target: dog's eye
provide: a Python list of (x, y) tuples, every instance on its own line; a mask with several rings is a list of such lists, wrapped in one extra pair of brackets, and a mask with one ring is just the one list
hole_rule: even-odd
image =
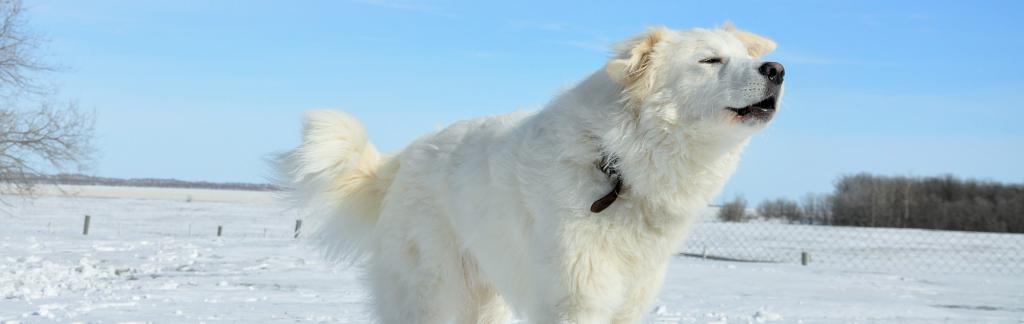
[(723, 63), (723, 59), (719, 57), (714, 57), (712, 58), (706, 58), (699, 61), (699, 63), (708, 64), (719, 64)]

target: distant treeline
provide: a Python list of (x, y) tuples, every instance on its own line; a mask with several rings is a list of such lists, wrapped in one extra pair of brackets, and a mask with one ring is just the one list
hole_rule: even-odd
[(725, 221), (743, 221), (756, 217), (767, 219), (781, 219), (792, 223), (849, 226), (908, 228), (1016, 233), (1024, 233), (1024, 185), (960, 179), (952, 176), (930, 177), (879, 176), (867, 174), (856, 174), (842, 177), (836, 181), (834, 193), (825, 195), (809, 195), (798, 201), (783, 198), (765, 201), (757, 206), (755, 215), (749, 215), (746, 211), (746, 202), (740, 197), (726, 204), (719, 211), (719, 218)]
[(214, 189), (231, 190), (272, 191), (279, 190), (276, 186), (270, 184), (260, 183), (218, 183), (201, 181), (197, 182), (172, 179), (140, 178), (127, 179), (99, 177), (77, 174), (56, 174), (39, 176), (32, 179), (33, 183), (42, 184), (80, 185), (118, 186), (123, 187), (147, 187), (180, 188)]

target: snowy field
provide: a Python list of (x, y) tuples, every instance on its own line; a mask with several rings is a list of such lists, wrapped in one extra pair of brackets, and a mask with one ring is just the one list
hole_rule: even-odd
[[(0, 323), (96, 322), (219, 323), (312, 322), (367, 323), (372, 321), (367, 293), (360, 284), (357, 270), (333, 267), (319, 261), (316, 253), (291, 237), (295, 215), (282, 212), (267, 193), (170, 189), (79, 187), (69, 191), (75, 196), (62, 196), (53, 191), (35, 200), (6, 197), (5, 213), (0, 214)], [(751, 263), (714, 261), (679, 256), (671, 263), (667, 281), (647, 322), (656, 323), (1024, 323), (1024, 276), (1019, 272), (979, 272), (907, 271), (906, 267), (887, 272), (885, 267), (844, 267), (826, 260), (806, 267), (791, 263)], [(878, 249), (862, 249), (861, 232), (894, 230), (807, 227), (796, 233), (818, 233), (829, 240), (805, 239), (775, 232), (755, 238), (766, 245), (793, 250), (793, 241), (800, 241), (801, 248), (839, 249), (853, 257), (878, 255)], [(984, 251), (1021, 248), (1024, 241), (1018, 236), (1010, 237), (1005, 246), (981, 246), (957, 233), (918, 235), (909, 230), (903, 240), (870, 243), (882, 249), (908, 241), (941, 259), (943, 249), (927, 248), (966, 242), (961, 250)], [(723, 248), (726, 253), (744, 232), (736, 229), (744, 224), (701, 224), (701, 236), (690, 243)], [(84, 214), (93, 216), (89, 236), (81, 234)], [(944, 266), (961, 258), (952, 249)], [(979, 263), (999, 262), (1000, 258), (986, 258), (982, 252)], [(923, 264), (907, 268), (921, 270), (935, 265)], [(886, 232), (885, 237), (903, 237), (900, 232)], [(223, 237), (215, 237), (218, 225), (223, 226)]]

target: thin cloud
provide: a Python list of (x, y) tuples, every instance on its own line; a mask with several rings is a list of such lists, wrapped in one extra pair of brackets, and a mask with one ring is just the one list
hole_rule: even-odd
[(603, 35), (595, 31), (565, 22), (555, 21), (512, 20), (511, 20), (506, 23), (513, 28), (521, 30), (545, 32), (557, 38), (570, 38), (567, 40), (562, 40), (550, 42), (559, 45), (602, 53), (609, 54), (610, 42), (600, 35)]
[(443, 17), (450, 18), (456, 17), (455, 14), (447, 11), (442, 8), (425, 4), (419, 3), (406, 2), (389, 0), (353, 0), (353, 2), (366, 5), (395, 10), (419, 13)]
[(828, 65), (841, 64), (845, 63), (845, 60), (832, 58), (798, 55), (786, 53), (786, 54), (780, 53), (775, 55), (780, 61), (814, 65)]
[(498, 54), (492, 51), (480, 50), (470, 50), (465, 52), (465, 55), (468, 57), (478, 59), (491, 59), (496, 57)]
[(603, 42), (572, 40), (567, 41), (559, 42), (559, 44), (575, 48), (589, 50), (606, 54), (610, 52), (610, 45)]
[(879, 61), (861, 60), (842, 58), (816, 56), (799, 53), (779, 51), (769, 56), (773, 56), (775, 60), (786, 63), (795, 63), (813, 65), (892, 65), (892, 62)]
[(522, 20), (509, 21), (509, 24), (513, 27), (519, 29), (536, 30), (556, 32), (568, 32), (574, 29), (567, 23), (563, 22), (546, 22)]
[(933, 20), (933, 16), (927, 13), (926, 13), (914, 12), (916, 13), (911, 13), (907, 15), (907, 19), (913, 21), (925, 22)]

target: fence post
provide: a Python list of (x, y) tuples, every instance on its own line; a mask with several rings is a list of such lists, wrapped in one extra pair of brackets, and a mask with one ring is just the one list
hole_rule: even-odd
[(801, 263), (803, 266), (807, 266), (810, 262), (810, 256), (809, 252), (804, 251), (802, 252), (801, 253)]
[(298, 238), (299, 237), (302, 224), (302, 220), (296, 220), (294, 232), (294, 238)]
[(84, 222), (83, 231), (83, 235), (88, 235), (89, 233), (90, 224), (91, 220), (91, 216), (89, 215), (85, 215)]
[(222, 225), (218, 225), (217, 232), (217, 236), (220, 237), (222, 236), (222, 231), (223, 227)]

